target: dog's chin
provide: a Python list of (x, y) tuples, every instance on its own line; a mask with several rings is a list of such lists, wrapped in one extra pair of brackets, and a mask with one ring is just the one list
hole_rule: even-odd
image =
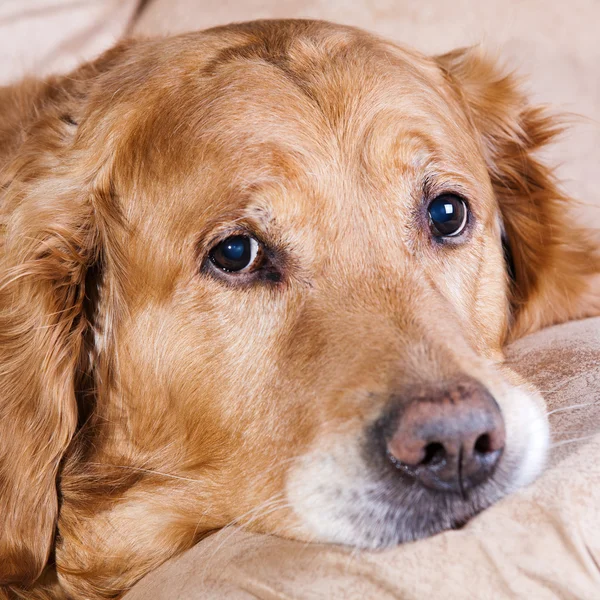
[[(290, 501), (302, 522), (302, 526), (314, 541), (341, 544), (366, 549), (382, 549), (432, 536), (445, 530), (460, 528), (474, 516), (500, 499), (507, 493), (506, 488), (493, 479), (483, 486), (469, 492), (464, 496), (438, 492), (423, 487), (416, 482), (409, 482), (392, 474), (372, 480), (363, 480), (357, 485), (341, 487), (335, 484), (335, 474), (326, 467), (331, 458), (313, 456), (311, 460), (321, 465), (322, 475), (313, 480), (313, 485), (290, 483), (288, 490)], [(498, 482), (502, 479), (501, 469), (497, 469)]]
[(394, 487), (384, 483), (374, 487), (366, 504), (362, 509), (349, 515), (349, 527), (346, 534), (346, 539), (330, 540), (365, 549), (382, 549), (429, 537), (447, 530), (461, 528), (476, 515), (496, 502), (506, 494), (497, 486), (491, 484), (487, 490), (479, 490), (463, 498), (458, 495), (435, 492), (420, 487), (403, 494), (408, 503), (399, 505)]
[(288, 499), (299, 520), (300, 537), (322, 542), (340, 544), (367, 549), (381, 549), (432, 536), (446, 530), (461, 528), (472, 518), (504, 497), (534, 480), (542, 472), (549, 443), (548, 426), (541, 405), (525, 390), (516, 387), (513, 391), (514, 398), (522, 401), (515, 405), (509, 421), (515, 419), (518, 424), (507, 436), (507, 447), (492, 476), (484, 483), (461, 494), (431, 490), (401, 472), (382, 456), (369, 454), (365, 440), (358, 443), (347, 436), (333, 436), (328, 439), (327, 449), (316, 450), (301, 457), (289, 475), (287, 485)]

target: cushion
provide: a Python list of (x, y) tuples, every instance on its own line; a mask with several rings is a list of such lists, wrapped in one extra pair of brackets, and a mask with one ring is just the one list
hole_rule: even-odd
[(283, 600), (302, 599), (420, 599), (441, 596), (448, 599), (527, 597), (537, 599), (591, 599), (600, 597), (600, 461), (596, 460), (600, 449), (600, 317), (553, 327), (518, 341), (509, 348), (508, 361), (546, 394), (553, 439), (553, 446), (548, 469), (535, 483), (486, 510), (459, 531), (449, 531), (421, 541), (378, 552), (356, 551), (340, 546), (301, 543), (227, 528), (209, 538), (150, 574), (126, 595), (126, 600), (187, 600), (207, 598)]
[(123, 35), (138, 7), (139, 0), (1, 0), (0, 5), (0, 85), (8, 84), (26, 75), (44, 75), (52, 73), (67, 72), (82, 62), (92, 59), (111, 46)]

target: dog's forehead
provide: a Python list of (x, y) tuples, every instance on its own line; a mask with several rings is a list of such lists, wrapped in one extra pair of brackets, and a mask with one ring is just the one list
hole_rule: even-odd
[(286, 164), (288, 177), (294, 169), (315, 178), (341, 179), (358, 170), (373, 177), (400, 176), (404, 168), (417, 169), (434, 160), (451, 170), (464, 170), (475, 179), (482, 173), (476, 168), (469, 170), (469, 160), (478, 150), (464, 113), (450, 92), (441, 72), (430, 59), (364, 35), (357, 39), (343, 30), (335, 35), (285, 37), (275, 42), (256, 35), (245, 41), (216, 50), (199, 64), (188, 64), (187, 85), (178, 115), (178, 132), (189, 136), (184, 147), (200, 149), (201, 159), (216, 154), (230, 181), (237, 179), (245, 181)]
[(268, 36), (264, 31), (214, 33), (208, 48), (204, 37), (182, 38), (172, 53), (169, 66), (178, 79), (170, 76), (168, 88), (162, 83), (161, 110), (153, 110), (153, 127), (165, 133), (151, 140), (162, 167), (155, 171), (158, 180), (164, 172), (168, 181), (183, 170), (183, 185), (173, 186), (183, 229), (247, 214), (272, 215), (285, 228), (317, 224), (322, 233), (327, 224), (336, 237), (342, 225), (370, 224), (372, 232), (404, 226), (405, 217), (429, 172), (451, 174), (458, 186), (476, 188), (485, 176), (483, 161), (472, 160), (479, 153), (464, 113), (450, 92), (443, 75), (431, 59), (364, 34), (336, 27), (330, 30)]
[(334, 36), (293, 37), (271, 40), (256, 36), (244, 43), (221, 48), (200, 65), (191, 65), (190, 82), (195, 71), (199, 76), (193, 89), (189, 89), (189, 101), (181, 116), (197, 124), (196, 132), (206, 141), (216, 137), (221, 143), (227, 135), (239, 142), (226, 144), (230, 151), (244, 152), (248, 147), (276, 141), (280, 146), (307, 158), (329, 159), (336, 152), (349, 158), (355, 158), (357, 148), (383, 133), (402, 135), (402, 128), (429, 136), (429, 141), (461, 136), (466, 128), (456, 127), (456, 121), (465, 116), (452, 98), (443, 75), (431, 59), (362, 34), (358, 40), (343, 30)]

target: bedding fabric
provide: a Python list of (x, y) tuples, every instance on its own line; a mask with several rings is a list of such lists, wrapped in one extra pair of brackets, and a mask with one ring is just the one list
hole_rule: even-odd
[(125, 32), (138, 7), (139, 0), (0, 0), (0, 85), (10, 84), (26, 75), (44, 75), (69, 71), (82, 62), (92, 59), (115, 43)]
[(211, 536), (186, 553), (150, 574), (127, 595), (125, 600), (187, 600), (209, 598), (281, 600), (378, 599), (418, 599), (440, 597), (447, 599), (491, 599), (516, 598), (593, 600), (600, 598), (600, 461), (596, 460), (600, 449), (600, 317), (553, 327), (519, 341), (510, 348), (509, 359), (516, 369), (546, 393), (554, 443), (548, 470), (535, 484), (511, 496), (479, 515), (459, 531), (450, 531), (422, 541), (379, 552), (354, 552), (342, 547), (301, 543), (228, 529)]

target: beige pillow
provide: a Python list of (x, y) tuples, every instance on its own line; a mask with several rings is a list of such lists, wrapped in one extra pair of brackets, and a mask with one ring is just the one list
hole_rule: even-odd
[(124, 34), (138, 6), (139, 0), (0, 0), (0, 85), (8, 84), (28, 74), (42, 75), (69, 71), (82, 62), (92, 59), (111, 46)]

